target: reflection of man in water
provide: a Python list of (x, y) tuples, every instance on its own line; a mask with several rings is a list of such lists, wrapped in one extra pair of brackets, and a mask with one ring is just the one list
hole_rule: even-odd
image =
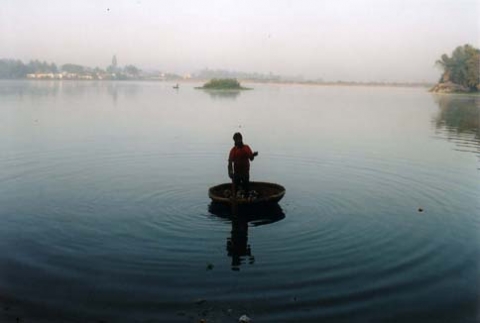
[(229, 177), (233, 179), (235, 187), (238, 189), (241, 185), (245, 192), (249, 192), (249, 177), (250, 161), (254, 161), (254, 157), (258, 155), (258, 152), (252, 152), (249, 146), (244, 144), (242, 136), (239, 132), (234, 134), (233, 138), (235, 145), (230, 151), (228, 162), (228, 169)]
[(242, 257), (248, 256), (250, 264), (254, 263), (254, 258), (251, 254), (251, 249), (249, 244), (248, 246), (248, 224), (247, 220), (239, 218), (232, 219), (232, 226), (231, 237), (227, 239), (227, 247), (228, 255), (233, 258), (231, 262), (232, 270), (236, 271), (240, 270), (240, 266), (242, 262)]

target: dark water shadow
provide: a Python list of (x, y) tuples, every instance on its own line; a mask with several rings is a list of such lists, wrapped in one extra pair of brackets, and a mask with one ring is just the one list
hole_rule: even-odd
[(248, 234), (249, 226), (253, 227), (271, 224), (285, 219), (285, 214), (278, 204), (255, 206), (243, 206), (238, 209), (238, 213), (234, 215), (231, 206), (215, 203), (209, 204), (209, 212), (215, 216), (230, 222), (231, 226), (231, 233), (226, 242), (226, 249), (228, 257), (231, 258), (231, 269), (234, 271), (239, 271), (241, 266), (246, 263), (251, 264), (255, 264), (255, 258), (252, 253), (251, 245), (248, 242)]
[(444, 95), (438, 95), (433, 97), (440, 110), (435, 119), (435, 126), (440, 129), (444, 128), (450, 132), (464, 133), (467, 132), (474, 133), (478, 136), (480, 136), (480, 96), (466, 96)]
[(433, 121), (435, 129), (435, 133), (437, 137), (448, 141), (454, 143), (456, 147), (455, 150), (477, 154), (480, 159), (480, 96), (462, 95), (434, 95), (433, 99), (438, 106), (439, 110)]

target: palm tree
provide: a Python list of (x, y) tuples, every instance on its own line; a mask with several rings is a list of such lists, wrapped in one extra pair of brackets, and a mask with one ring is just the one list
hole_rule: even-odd
[(446, 82), (450, 81), (450, 75), (453, 64), (451, 57), (450, 59), (447, 54), (443, 54), (440, 59), (435, 62), (436, 65), (443, 69), (444, 72), (441, 77), (440, 82)]

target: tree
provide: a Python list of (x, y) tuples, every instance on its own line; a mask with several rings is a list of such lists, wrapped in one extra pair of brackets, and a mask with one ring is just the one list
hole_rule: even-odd
[(24, 65), (22, 61), (18, 60), (8, 59), (0, 59), (0, 79), (13, 79), (24, 78), (29, 73), (28, 66)]
[(471, 88), (476, 88), (480, 90), (479, 86), (480, 84), (480, 50), (476, 49), (471, 46), (467, 46), (465, 49), (467, 57), (466, 60), (466, 68), (467, 70), (465, 80), (467, 86)]
[(132, 65), (128, 65), (124, 67), (124, 71), (127, 76), (134, 77), (138, 77), (140, 73), (140, 71), (136, 66)]
[(74, 64), (64, 64), (63, 66), (62, 64), (61, 70), (68, 73), (73, 73), (80, 74), (84, 72), (85, 70), (85, 68), (83, 66)]
[(452, 53), (451, 58), (447, 54), (443, 54), (440, 59), (436, 61), (436, 65), (443, 69), (443, 73), (439, 82), (452, 82), (474, 90), (478, 89), (480, 82), (480, 50), (468, 44), (465, 45), (457, 47)]
[(51, 63), (50, 66), (50, 72), (54, 73), (58, 73), (58, 69), (55, 63)]

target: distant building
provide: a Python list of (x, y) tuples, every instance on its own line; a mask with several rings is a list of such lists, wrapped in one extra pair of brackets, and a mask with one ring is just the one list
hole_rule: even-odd
[(63, 77), (63, 75), (59, 73), (31, 73), (26, 75), (27, 79), (62, 79)]

